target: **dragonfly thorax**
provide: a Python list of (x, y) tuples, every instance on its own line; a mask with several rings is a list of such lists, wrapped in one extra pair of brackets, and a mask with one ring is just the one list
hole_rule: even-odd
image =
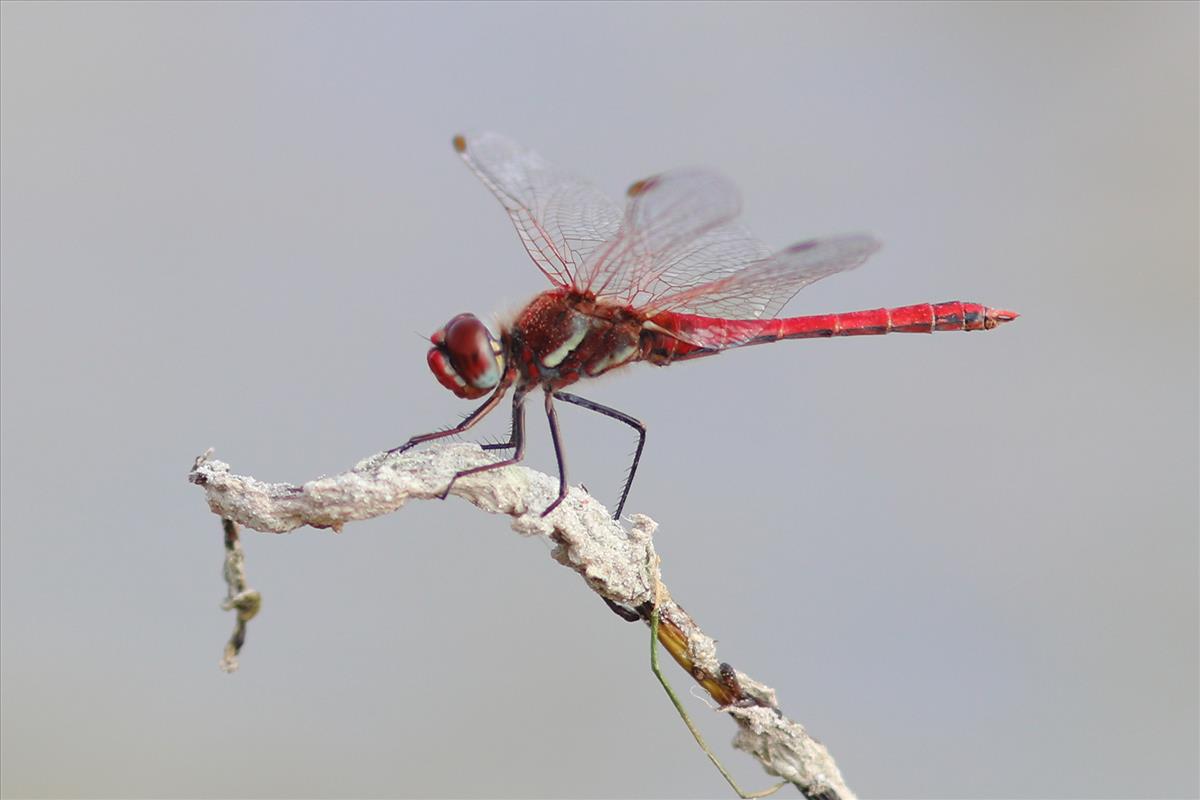
[(472, 314), (464, 313), (456, 316), (429, 338), (433, 345), (426, 357), (431, 370), (440, 383), (459, 397), (471, 399), (483, 396), (497, 386), (504, 371), (504, 358), (502, 346), (479, 319)]

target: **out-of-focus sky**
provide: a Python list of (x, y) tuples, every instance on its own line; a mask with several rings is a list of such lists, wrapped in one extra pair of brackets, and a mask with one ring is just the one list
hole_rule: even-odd
[[(305, 481), (454, 420), (468, 409), (428, 375), (425, 336), (461, 310), (494, 319), (546, 287), (495, 201), (450, 150), (459, 129), (501, 130), (617, 196), (630, 181), (672, 166), (710, 165), (741, 185), (747, 225), (773, 247), (836, 231), (870, 231), (886, 244), (865, 268), (806, 289), (787, 308), (790, 315), (964, 298), (1021, 311), (1020, 321), (994, 332), (779, 343), (661, 369), (641, 365), (578, 391), (647, 421), (650, 440), (627, 510), (652, 515), (670, 590), (719, 642), (721, 657), (776, 688), (784, 709), (828, 745), (859, 794), (895, 797), (1196, 797), (1198, 738), (1197, 5), (1192, 3), (744, 4), (2, 4), (2, 29), (2, 600), (0, 791), (6, 797), (684, 797), (728, 795), (648, 672), (645, 628), (620, 622), (537, 542), (457, 500), (421, 503), (345, 531), (246, 536), (250, 580), (265, 596), (236, 676), (216, 669), (232, 620), (221, 610), (221, 529), (185, 473), (202, 449), (263, 480)], [(560, 411), (572, 477), (612, 504), (634, 440), (618, 423), (568, 407)], [(689, 707), (744, 785), (767, 784), (756, 763), (728, 748), (734, 725), (693, 699)], [(534, 407), (528, 464), (553, 471), (547, 433)], [(502, 413), (480, 435), (503, 434)]]

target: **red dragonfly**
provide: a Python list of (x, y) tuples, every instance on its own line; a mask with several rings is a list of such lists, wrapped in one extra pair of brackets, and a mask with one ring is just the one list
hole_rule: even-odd
[(713, 355), (731, 348), (797, 338), (987, 330), (1017, 318), (1016, 313), (958, 301), (836, 314), (780, 318), (775, 317), (795, 293), (816, 280), (860, 266), (880, 245), (868, 235), (846, 235), (804, 241), (773, 253), (736, 222), (741, 203), (735, 186), (719, 175), (698, 168), (667, 172), (633, 183), (623, 211), (591, 184), (556, 168), (533, 152), (495, 133), (454, 137), (453, 147), (506, 209), (531, 259), (554, 286), (536, 296), (496, 338), (474, 314), (458, 314), (432, 336), (427, 362), (440, 383), (459, 397), (471, 399), (490, 393), (489, 399), (452, 428), (414, 437), (391, 453), (468, 430), (494, 409), (512, 388), (512, 428), (507, 442), (481, 445), (486, 449), (514, 450), (509, 458), (456, 473), (441, 496), (461, 477), (518, 463), (524, 455), (524, 403), (527, 393), (541, 386), (560, 477), (559, 493), (542, 515), (552, 512), (567, 495), (566, 471), (554, 404), (555, 398), (608, 416), (635, 428), (639, 439), (614, 517), (620, 518), (644, 447), (646, 428), (639, 420), (623, 412), (563, 391), (572, 384), (641, 360), (659, 365)]

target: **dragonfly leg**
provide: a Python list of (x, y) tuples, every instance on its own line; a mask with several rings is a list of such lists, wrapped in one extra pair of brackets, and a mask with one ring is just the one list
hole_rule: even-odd
[(508, 383), (502, 383), (486, 402), (474, 410), (458, 424), (445, 430), (414, 436), (404, 444), (386, 451), (388, 455), (405, 451), (418, 444), (459, 434), (471, 428), (498, 405), (508, 388)]
[(549, 390), (545, 391), (545, 408), (559, 472), (560, 482), (558, 496), (541, 514), (542, 518), (546, 516), (558, 506), (566, 496), (568, 489), (565, 463), (557, 421), (557, 417), (553, 402), (554, 394)]
[(492, 442), (481, 444), (480, 448), (484, 450), (493, 450), (510, 449), (516, 447), (516, 441), (515, 430), (510, 428), (510, 434), (508, 440), (503, 442)]
[(638, 433), (638, 442), (617, 508), (613, 515), (614, 519), (619, 519), (629, 493), (644, 446), (646, 434), (646, 428), (644, 424), (635, 418), (620, 411), (569, 393), (559, 391), (554, 394), (557, 398), (587, 409), (592, 410), (620, 421), (634, 428)]
[(443, 491), (439, 495), (440, 499), (445, 499), (456, 481), (467, 476), (504, 467), (520, 462), (524, 453), (524, 399), (527, 392), (519, 390), (513, 396), (512, 425), (512, 430), (510, 438), (515, 449), (512, 457), (495, 462), (460, 471), (453, 476)]

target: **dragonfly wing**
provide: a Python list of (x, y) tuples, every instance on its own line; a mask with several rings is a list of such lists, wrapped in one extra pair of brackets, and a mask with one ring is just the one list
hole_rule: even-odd
[[(863, 263), (881, 245), (869, 235), (854, 234), (805, 241), (791, 246), (777, 253), (745, 264), (739, 269), (712, 280), (702, 280), (703, 272), (693, 267), (689, 275), (701, 279), (676, 291), (660, 294), (641, 310), (650, 315), (664, 311), (725, 319), (763, 319), (775, 317), (796, 292), (819, 279), (855, 268)], [(679, 337), (699, 346), (711, 346), (713, 342), (704, 340), (703, 330)], [(724, 347), (738, 343), (723, 337)]]
[[(656, 258), (651, 269), (642, 274), (633, 294), (628, 299), (632, 306), (645, 310), (660, 309), (665, 298), (676, 297), (697, 287), (712, 285), (753, 265), (771, 258), (771, 250), (739, 224), (732, 223), (714, 228)], [(744, 308), (742, 316), (762, 316)]]
[(598, 189), (584, 180), (559, 170), (537, 154), (498, 134), (486, 132), (454, 137), (454, 146), (470, 168), (499, 200), (509, 214), (524, 245), (538, 268), (557, 286), (578, 287), (582, 267), (597, 248), (617, 237), (622, 221), (621, 211)]
[(619, 231), (612, 240), (594, 251), (586, 264), (581, 285), (599, 297), (636, 306), (646, 299), (674, 287), (661, 282), (679, 270), (681, 262), (704, 261), (704, 257), (696, 255), (697, 250), (707, 250), (709, 257), (727, 261), (731, 257), (710, 234), (730, 224), (740, 211), (740, 198), (735, 186), (722, 176), (705, 170), (685, 169), (661, 174), (636, 182), (629, 188), (627, 205)]
[(554, 167), (535, 153), (496, 133), (482, 133), (454, 138), (455, 148), (508, 212), (531, 258), (555, 285), (594, 292), (598, 298), (629, 306), (649, 315), (666, 311), (692, 315), (746, 320), (774, 317), (797, 291), (820, 278), (856, 267), (879, 247), (869, 236), (853, 235), (801, 242), (774, 254), (734, 221), (740, 211), (740, 198), (735, 186), (717, 173), (696, 169), (676, 170), (633, 183), (623, 215), (594, 185)]

